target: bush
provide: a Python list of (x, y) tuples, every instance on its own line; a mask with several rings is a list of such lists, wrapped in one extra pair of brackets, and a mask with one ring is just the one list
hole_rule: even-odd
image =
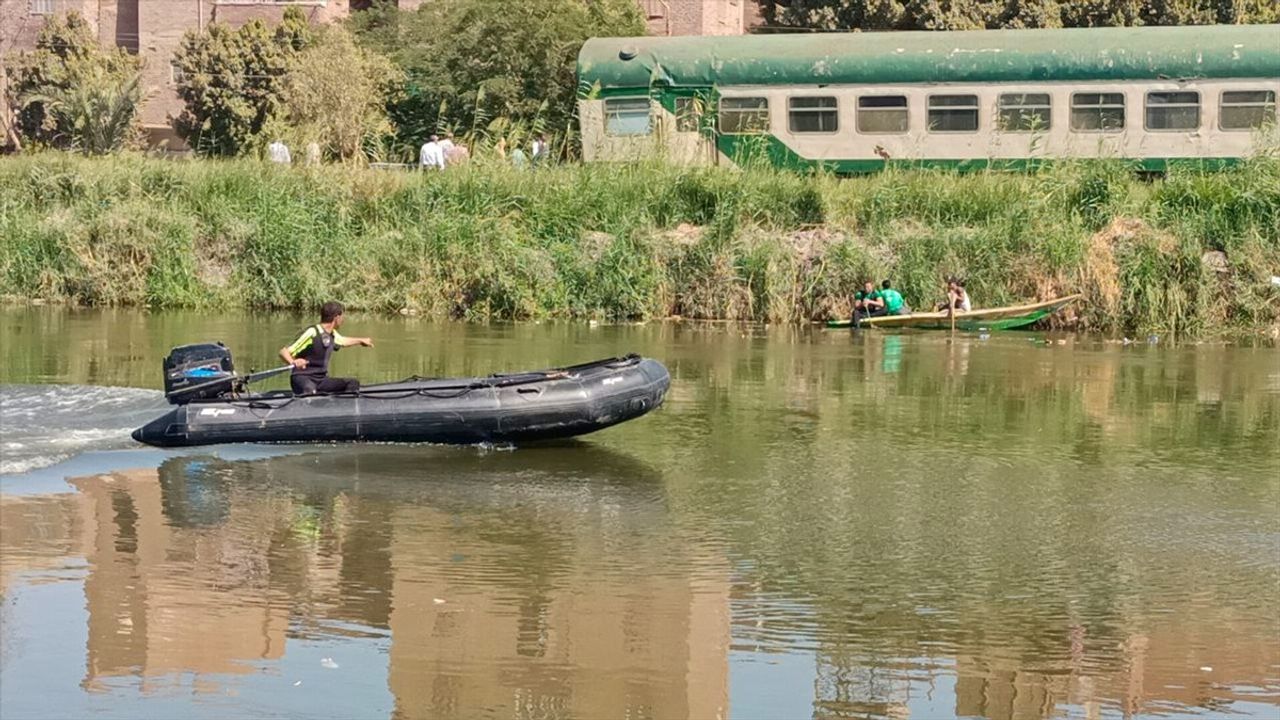
[(352, 27), (362, 44), (391, 58), (407, 75), (403, 97), (391, 103), (391, 113), (402, 144), (416, 147), (432, 133), (447, 130), (463, 134), (486, 127), (493, 118), (502, 118), (524, 128), (524, 134), (546, 128), (555, 133), (571, 131), (577, 95), (576, 56), (582, 44), (588, 37), (643, 35), (646, 29), (635, 0), (504, 0), (498, 13), (492, 0), (452, 0), (448, 2), (425, 2), (415, 11), (399, 11), (389, 3), (353, 17)]
[(355, 44), (349, 32), (340, 26), (325, 28), (310, 46), (292, 57), (281, 91), (284, 118), (292, 129), (296, 145), (314, 141), (327, 148), (332, 155), (342, 159), (351, 159), (361, 155), (366, 140), (373, 144), (392, 132), (386, 109), (386, 101), (396, 99), (403, 76), (387, 59)]
[(215, 21), (204, 32), (188, 31), (175, 54), (174, 63), (182, 74), (176, 90), (185, 108), (173, 122), (174, 130), (200, 155), (236, 156), (254, 147), (259, 132), (281, 111), (281, 95), (293, 58), (309, 44), (312, 34), (299, 8), (291, 7), (285, 11), (283, 22), (273, 30), (256, 19), (236, 29)]
[(10, 92), (18, 101), (18, 130), (24, 142), (29, 145), (78, 150), (86, 154), (102, 154), (120, 150), (134, 136), (137, 111), (142, 98), (140, 82), (142, 65), (140, 60), (121, 48), (103, 48), (98, 43), (92, 28), (80, 14), (73, 12), (51, 19), (38, 35), (35, 51), (20, 54), (12, 60), (12, 87)]

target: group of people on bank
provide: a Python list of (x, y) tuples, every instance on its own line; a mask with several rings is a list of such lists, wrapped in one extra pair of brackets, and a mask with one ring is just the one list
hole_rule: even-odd
[[(864, 319), (888, 315), (909, 315), (912, 311), (899, 291), (893, 288), (891, 281), (886, 278), (878, 289), (871, 280), (865, 282), (862, 290), (855, 293), (853, 307), (853, 320), (855, 324)], [(946, 299), (935, 306), (938, 311), (968, 312), (972, 310), (970, 299), (965, 289), (963, 280), (952, 276), (946, 280)]]
[[(443, 137), (437, 134), (430, 135), (428, 141), (421, 146), (419, 157), (419, 169), (424, 170), (441, 170), (464, 163), (471, 158), (467, 147), (454, 142), (452, 133), (446, 132)], [(508, 151), (506, 138), (499, 138), (493, 147), (495, 155), (518, 169), (522, 169), (533, 163), (540, 163), (546, 160), (550, 153), (550, 142), (546, 134), (539, 134), (532, 142), (530, 155), (518, 144)]]

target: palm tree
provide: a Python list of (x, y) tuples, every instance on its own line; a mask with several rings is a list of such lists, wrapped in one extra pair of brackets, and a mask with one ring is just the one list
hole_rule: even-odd
[(55, 141), (87, 155), (101, 155), (120, 150), (131, 137), (135, 129), (134, 123), (142, 98), (141, 73), (111, 74), (99, 68), (95, 68), (68, 87), (26, 96), (23, 100), (23, 107), (36, 103), (42, 103), (59, 134)]

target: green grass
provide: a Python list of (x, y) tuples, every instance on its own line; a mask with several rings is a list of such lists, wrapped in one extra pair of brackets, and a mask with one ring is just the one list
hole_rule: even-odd
[[(566, 166), (527, 171), (482, 164), (429, 175), (331, 167), (307, 172), (246, 161), (171, 162), (129, 155), (97, 160), (50, 153), (4, 160), (0, 167), (0, 295), (90, 304), (234, 308), (313, 307), (332, 297), (360, 309), (469, 318), (581, 317), (642, 319), (670, 316), (794, 322), (846, 315), (849, 296), (863, 279), (893, 278), (914, 307), (933, 303), (943, 275), (963, 275), (977, 304), (987, 307), (1082, 291), (1088, 301), (1060, 319), (1085, 329), (1199, 335), (1220, 330), (1271, 330), (1280, 322), (1280, 291), (1267, 282), (1280, 271), (1280, 160), (1261, 158), (1234, 170), (1207, 175), (1184, 170), (1152, 183), (1133, 178), (1117, 163), (1068, 164), (1031, 174), (895, 171), (851, 180), (754, 169), (686, 169), (657, 164)], [(1200, 259), (1209, 250), (1227, 254), (1227, 273), (1208, 268)]]

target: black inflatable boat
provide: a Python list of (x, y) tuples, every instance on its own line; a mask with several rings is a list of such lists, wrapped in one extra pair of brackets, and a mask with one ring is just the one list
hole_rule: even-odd
[(459, 379), (411, 379), (365, 387), (353, 394), (295, 396), (289, 392), (246, 393), (245, 381), (256, 377), (235, 375), (229, 352), (219, 344), (177, 347), (165, 361), (167, 398), (178, 407), (133, 432), (133, 439), (154, 446), (167, 447), (246, 442), (377, 441), (465, 444), (553, 439), (587, 434), (643, 415), (662, 403), (670, 381), (666, 368), (655, 360), (632, 355), (557, 369)]

